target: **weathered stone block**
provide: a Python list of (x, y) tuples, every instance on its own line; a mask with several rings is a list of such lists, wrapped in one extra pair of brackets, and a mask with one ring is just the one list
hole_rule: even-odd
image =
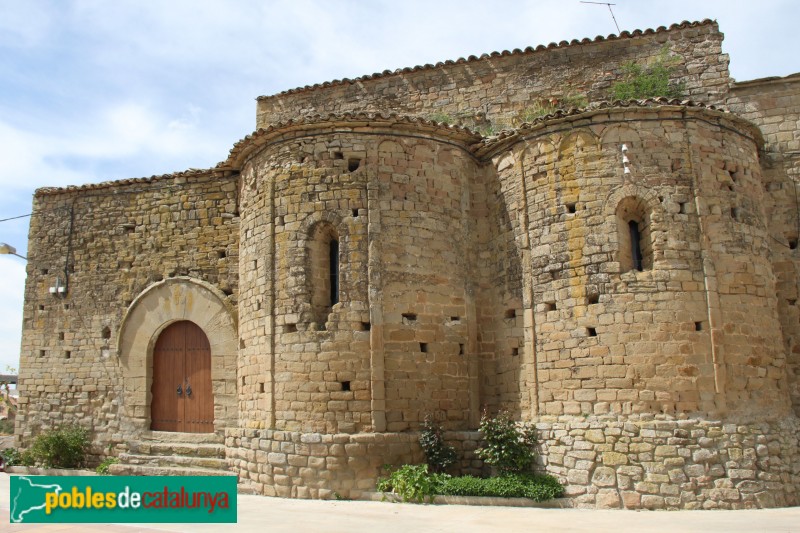
[(604, 466), (611, 466), (624, 465), (628, 463), (628, 459), (626, 455), (616, 452), (607, 451), (602, 454), (602, 458)]
[(605, 467), (597, 467), (592, 476), (592, 484), (599, 487), (611, 487), (616, 486), (616, 473), (613, 468)]

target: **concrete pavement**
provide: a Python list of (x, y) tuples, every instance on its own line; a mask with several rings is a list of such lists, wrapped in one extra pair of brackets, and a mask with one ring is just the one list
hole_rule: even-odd
[(154, 524), (150, 525), (62, 524), (9, 524), (9, 475), (0, 473), (0, 532), (49, 532), (68, 533), (87, 532), (124, 533), (162, 531), (183, 531), (198, 533), (226, 531), (247, 532), (284, 532), (323, 531), (327, 533), (391, 532), (454, 532), (463, 533), (500, 531), (589, 532), (594, 533), (628, 531), (706, 533), (718, 531), (727, 533), (746, 532), (800, 532), (800, 508), (790, 508), (744, 511), (604, 511), (561, 509), (394, 504), (380, 502), (297, 500), (246, 495), (238, 495), (238, 524)]

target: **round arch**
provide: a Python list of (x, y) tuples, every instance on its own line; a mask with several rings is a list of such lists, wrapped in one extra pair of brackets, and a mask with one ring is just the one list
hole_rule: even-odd
[[(616, 251), (616, 259), (622, 273), (634, 270), (652, 270), (658, 261), (663, 258), (663, 236), (659, 236), (664, 230), (662, 205), (655, 191), (637, 185), (627, 184), (615, 188), (606, 198), (603, 205), (603, 212), (606, 218), (607, 232)], [(640, 260), (636, 269), (637, 262), (633, 258), (633, 240), (638, 241)], [(629, 228), (630, 222), (636, 222), (635, 229)]]
[(211, 354), (211, 376), (214, 393), (214, 426), (217, 433), (224, 434), (224, 427), (235, 427), (237, 419), (236, 373), (238, 346), (237, 324), (235, 311), (221, 291), (208, 283), (188, 277), (176, 277), (155, 283), (147, 288), (136, 298), (125, 312), (117, 340), (118, 354), (123, 376), (123, 414), (125, 425), (135, 432), (149, 431), (153, 348), (161, 332), (175, 322), (186, 320), (194, 323), (201, 328), (208, 338)]

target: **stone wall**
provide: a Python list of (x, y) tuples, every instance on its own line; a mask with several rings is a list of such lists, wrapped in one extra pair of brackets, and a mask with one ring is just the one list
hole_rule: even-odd
[(732, 418), (724, 421), (669, 417), (664, 415), (635, 415), (622, 417), (573, 417), (543, 418), (536, 422), (540, 451), (540, 468), (560, 478), (566, 487), (566, 495), (575, 507), (643, 509), (742, 509), (798, 505), (800, 481), (800, 421), (792, 416), (778, 421), (741, 423)]
[(373, 491), (384, 464), (402, 464), (419, 462), (423, 457), (413, 434), (393, 434), (388, 440), (384, 434), (370, 433), (354, 434), (303, 433), (267, 430), (243, 430), (229, 430), (226, 442), (229, 463), (239, 474), (240, 482), (255, 489), (258, 493), (270, 496), (333, 499), (337, 495), (344, 498), (358, 498), (362, 493)]
[(787, 361), (787, 372), (795, 414), (800, 414), (800, 318), (798, 303), (798, 280), (800, 276), (800, 260), (798, 256), (798, 240), (800, 236), (800, 206), (797, 189), (800, 178), (800, 76), (794, 75), (783, 78), (769, 78), (733, 84), (727, 104), (732, 111), (758, 125), (764, 136), (765, 144), (762, 162), (767, 209), (766, 225), (769, 233), (770, 255), (776, 278), (777, 304)]
[(700, 23), (685, 23), (653, 31), (623, 32), (622, 36), (561, 43), (524, 51), (505, 52), (417, 67), (292, 90), (258, 100), (256, 128), (263, 128), (305, 115), (353, 112), (391, 112), (462, 124), (479, 129), (491, 126), (496, 130), (517, 126), (526, 119), (526, 111), (546, 101), (582, 94), (591, 102), (609, 100), (611, 84), (620, 78), (622, 65), (629, 61), (642, 62), (655, 60), (666, 46), (671, 55), (679, 57), (674, 76), (686, 83), (687, 97), (697, 101), (718, 104), (724, 101), (730, 79), (728, 73), (728, 56), (721, 53), (722, 36), (715, 22), (708, 20)]
[[(270, 365), (255, 372), (264, 387), (263, 394), (273, 402), (267, 411), (274, 413), (277, 429), (330, 432), (360, 431), (371, 426), (370, 408), (369, 317), (366, 288), (367, 284), (366, 191), (363, 148), (359, 149), (349, 140), (335, 136), (324, 145), (316, 140), (282, 144), (260, 155), (246, 166), (243, 193), (244, 238), (243, 243), (243, 289), (248, 292), (241, 305), (255, 307), (254, 319), (263, 316), (271, 329), (264, 337), (262, 329), (241, 331), (245, 349), (255, 350)], [(314, 251), (319, 248), (320, 228), (328, 235), (332, 232), (338, 237), (340, 265), (339, 302), (330, 307), (330, 288), (314, 278)], [(323, 262), (328, 260), (328, 249), (320, 251)], [(264, 276), (249, 274), (255, 269), (264, 270)], [(251, 371), (245, 369), (243, 375), (246, 385)], [(348, 171), (347, 164), (357, 165), (359, 169)], [(323, 292), (322, 304), (314, 304)], [(271, 235), (268, 239), (261, 238), (264, 231)]]
[[(495, 146), (491, 155), (499, 176), (498, 203), (506, 208), (509, 221), (493, 228), (501, 238), (513, 228), (516, 246), (508, 246), (508, 237), (493, 240), (488, 253), (524, 284), (518, 296), (523, 309), (495, 315), (495, 332), (509, 323), (522, 328), (526, 345), (520, 350), (494, 349), (497, 361), (519, 359), (519, 406), (526, 405), (525, 392), (531, 391), (537, 398), (525, 416), (540, 414), (591, 414), (645, 412), (724, 413), (728, 410), (756, 415), (766, 409), (786, 413), (786, 399), (769, 391), (785, 389), (785, 355), (780, 342), (772, 266), (767, 259), (768, 235), (764, 229), (766, 203), (758, 158), (759, 133), (744, 123), (713, 111), (687, 116), (687, 108), (662, 106), (657, 110), (599, 111), (557, 121), (508, 137), (502, 150)], [(646, 257), (641, 272), (619, 262), (629, 228), (619, 231), (620, 209), (633, 199), (630, 209), (646, 211)], [(622, 144), (626, 145), (629, 174), (624, 174)], [(511, 330), (500, 336), (510, 342), (521, 336)], [(497, 276), (493, 284), (500, 292), (508, 289)], [(491, 383), (486, 383), (485, 396), (492, 396)], [(507, 261), (522, 265), (515, 270)]]
[[(17, 434), (23, 447), (43, 429), (74, 422), (91, 430), (94, 454), (104, 455), (130, 438), (123, 415), (124, 369), (117, 353), (118, 333), (127, 309), (146, 288), (168, 278), (187, 276), (219, 287), (235, 305), (238, 276), (238, 205), (237, 174), (218, 172), (189, 172), (183, 175), (63, 189), (40, 189), (35, 196), (30, 229), (19, 387), (20, 409), (17, 418)], [(50, 293), (57, 281), (67, 290), (62, 297)]]
[[(474, 162), (466, 150), (453, 145), (449, 137), (476, 139), (474, 134), (430, 126), (425, 136), (403, 133), (412, 123), (375, 120), (361, 126), (357, 120), (343, 120), (341, 124), (305, 125), (276, 136), (266, 134), (259, 139), (268, 145), (246, 163), (243, 171), (241, 285), (240, 313), (242, 317), (241, 413), (246, 418), (245, 427), (267, 426), (285, 430), (352, 433), (381, 429), (396, 431), (417, 427), (427, 413), (437, 413), (447, 427), (464, 429), (475, 412), (477, 373), (470, 362), (474, 357), (474, 302), (469, 294), (472, 281), (471, 190)], [(326, 225), (339, 239), (340, 300), (318, 319), (314, 293), (328, 291), (327, 286), (315, 286), (313, 257), (318, 246), (314, 241), (319, 225)]]
[[(386, 466), (398, 467), (404, 464), (419, 464), (424, 462), (424, 456), (418, 442), (418, 432), (344, 434), (304, 433), (270, 430), (234, 429), (228, 431), (226, 442), (229, 462), (240, 477), (240, 483), (263, 495), (287, 497), (331, 499), (338, 498), (357, 499), (375, 491), (378, 479), (387, 475)], [(460, 473), (478, 475), (484, 471), (481, 461), (475, 457), (474, 451), (478, 446), (480, 436), (479, 432), (445, 432), (445, 438), (458, 452), (460, 459), (457, 469)]]
[[(763, 423), (710, 420), (644, 414), (631, 416), (537, 417), (533, 422), (538, 440), (536, 471), (556, 476), (565, 485), (565, 496), (572, 507), (608, 509), (748, 509), (798, 505), (800, 480), (800, 421), (794, 417)], [(228, 430), (226, 444), (228, 459), (244, 485), (269, 496), (331, 499), (338, 497), (356, 499), (374, 491), (379, 478), (387, 475), (385, 465), (421, 464), (424, 460), (416, 432), (344, 434), (301, 433), (269, 430)], [(454, 474), (487, 475), (490, 471), (474, 453), (482, 443), (480, 433), (467, 431), (444, 432), (445, 441), (456, 449), (458, 461), (449, 471)]]

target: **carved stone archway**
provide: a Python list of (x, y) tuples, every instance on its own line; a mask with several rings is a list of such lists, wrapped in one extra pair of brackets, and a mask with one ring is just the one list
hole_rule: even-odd
[(225, 427), (235, 427), (238, 416), (237, 411), (236, 376), (238, 344), (236, 313), (221, 291), (208, 283), (188, 277), (177, 277), (158, 282), (145, 289), (132, 303), (124, 315), (117, 342), (119, 359), (123, 377), (122, 428), (133, 437), (149, 431), (153, 348), (161, 332), (172, 323), (184, 320), (191, 321), (201, 328), (208, 338), (211, 352), (211, 377), (214, 394), (214, 426), (216, 434), (223, 435)]

